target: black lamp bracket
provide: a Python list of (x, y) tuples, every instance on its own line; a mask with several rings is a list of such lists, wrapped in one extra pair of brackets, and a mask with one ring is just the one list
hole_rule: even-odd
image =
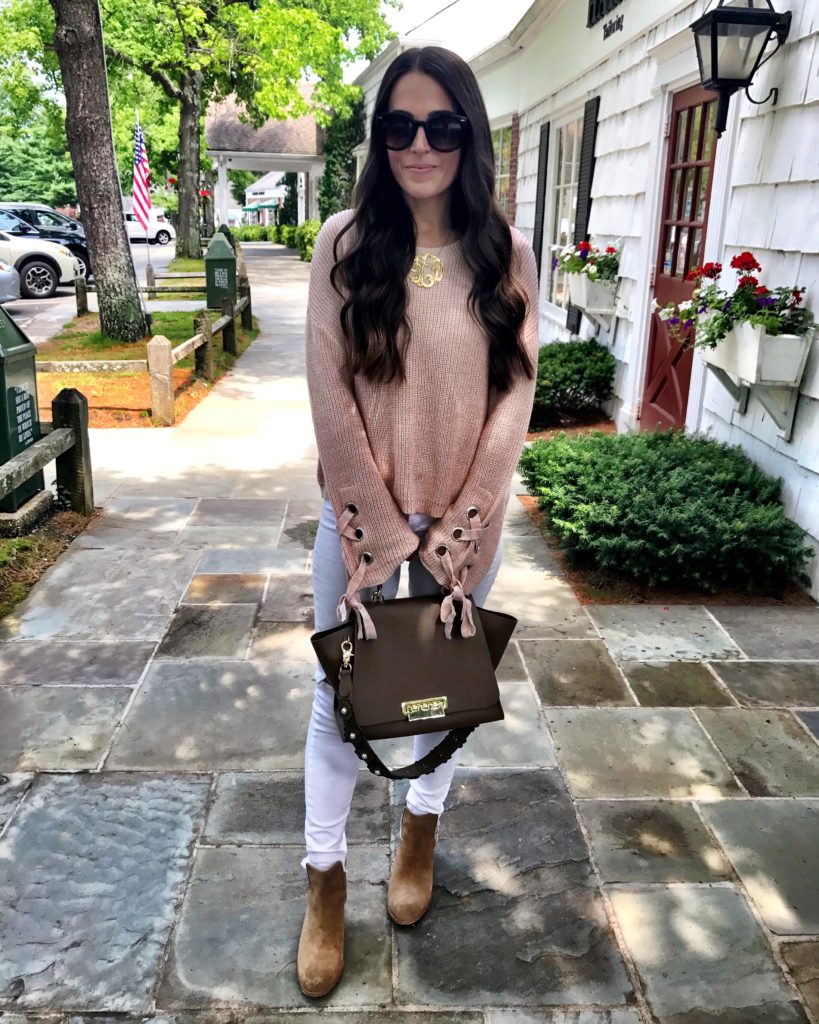
[[(777, 46), (757, 65), (756, 72), (777, 53), (784, 43), (789, 33), (792, 19), (792, 12), (788, 11), (781, 14), (779, 23), (774, 30), (777, 38)], [(776, 106), (778, 99), (778, 95), (779, 91), (777, 87), (771, 88), (768, 95), (762, 100), (756, 100), (749, 94), (750, 84), (745, 89), (745, 95), (750, 102), (755, 105), (763, 105), (772, 99), (772, 105)]]

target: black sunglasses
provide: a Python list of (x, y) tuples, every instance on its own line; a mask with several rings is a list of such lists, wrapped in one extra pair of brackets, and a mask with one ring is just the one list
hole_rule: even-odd
[(463, 143), (469, 124), (468, 118), (451, 112), (442, 111), (431, 114), (426, 121), (420, 121), (403, 112), (389, 112), (378, 114), (375, 118), (374, 126), (377, 138), (390, 150), (405, 150), (414, 142), (419, 126), (424, 128), (426, 138), (431, 148), (443, 152), (451, 152), (457, 150)]

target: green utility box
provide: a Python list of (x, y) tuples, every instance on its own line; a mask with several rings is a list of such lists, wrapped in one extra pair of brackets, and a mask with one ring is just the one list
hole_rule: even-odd
[[(0, 395), (0, 464), (5, 464), (12, 458), (32, 445), (41, 438), (37, 397), (35, 363), (35, 346), (0, 306), (0, 384), (2, 388)], [(43, 471), (39, 471), (0, 501), (0, 512), (15, 512), (32, 496), (45, 488)]]
[(204, 258), (205, 266), (207, 297), (207, 308), (221, 309), (223, 297), (235, 302), (237, 297), (236, 274), (236, 257), (224, 234), (220, 232), (215, 232)]

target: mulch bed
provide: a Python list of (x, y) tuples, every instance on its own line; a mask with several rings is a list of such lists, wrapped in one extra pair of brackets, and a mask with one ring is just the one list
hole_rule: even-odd
[(617, 433), (617, 427), (613, 420), (598, 412), (593, 411), (581, 416), (561, 416), (558, 424), (533, 431), (529, 431), (526, 436), (526, 441), (545, 440), (550, 440), (563, 433), (569, 436), (575, 436), (581, 434), (587, 434), (593, 431), (597, 431), (607, 434)]

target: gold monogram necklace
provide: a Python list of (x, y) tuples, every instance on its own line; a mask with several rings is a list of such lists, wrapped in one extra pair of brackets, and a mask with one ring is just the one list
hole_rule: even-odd
[(415, 256), (410, 272), (409, 277), (412, 282), (420, 287), (429, 288), (440, 282), (443, 277), (444, 265), (440, 258), (432, 253), (422, 253)]

